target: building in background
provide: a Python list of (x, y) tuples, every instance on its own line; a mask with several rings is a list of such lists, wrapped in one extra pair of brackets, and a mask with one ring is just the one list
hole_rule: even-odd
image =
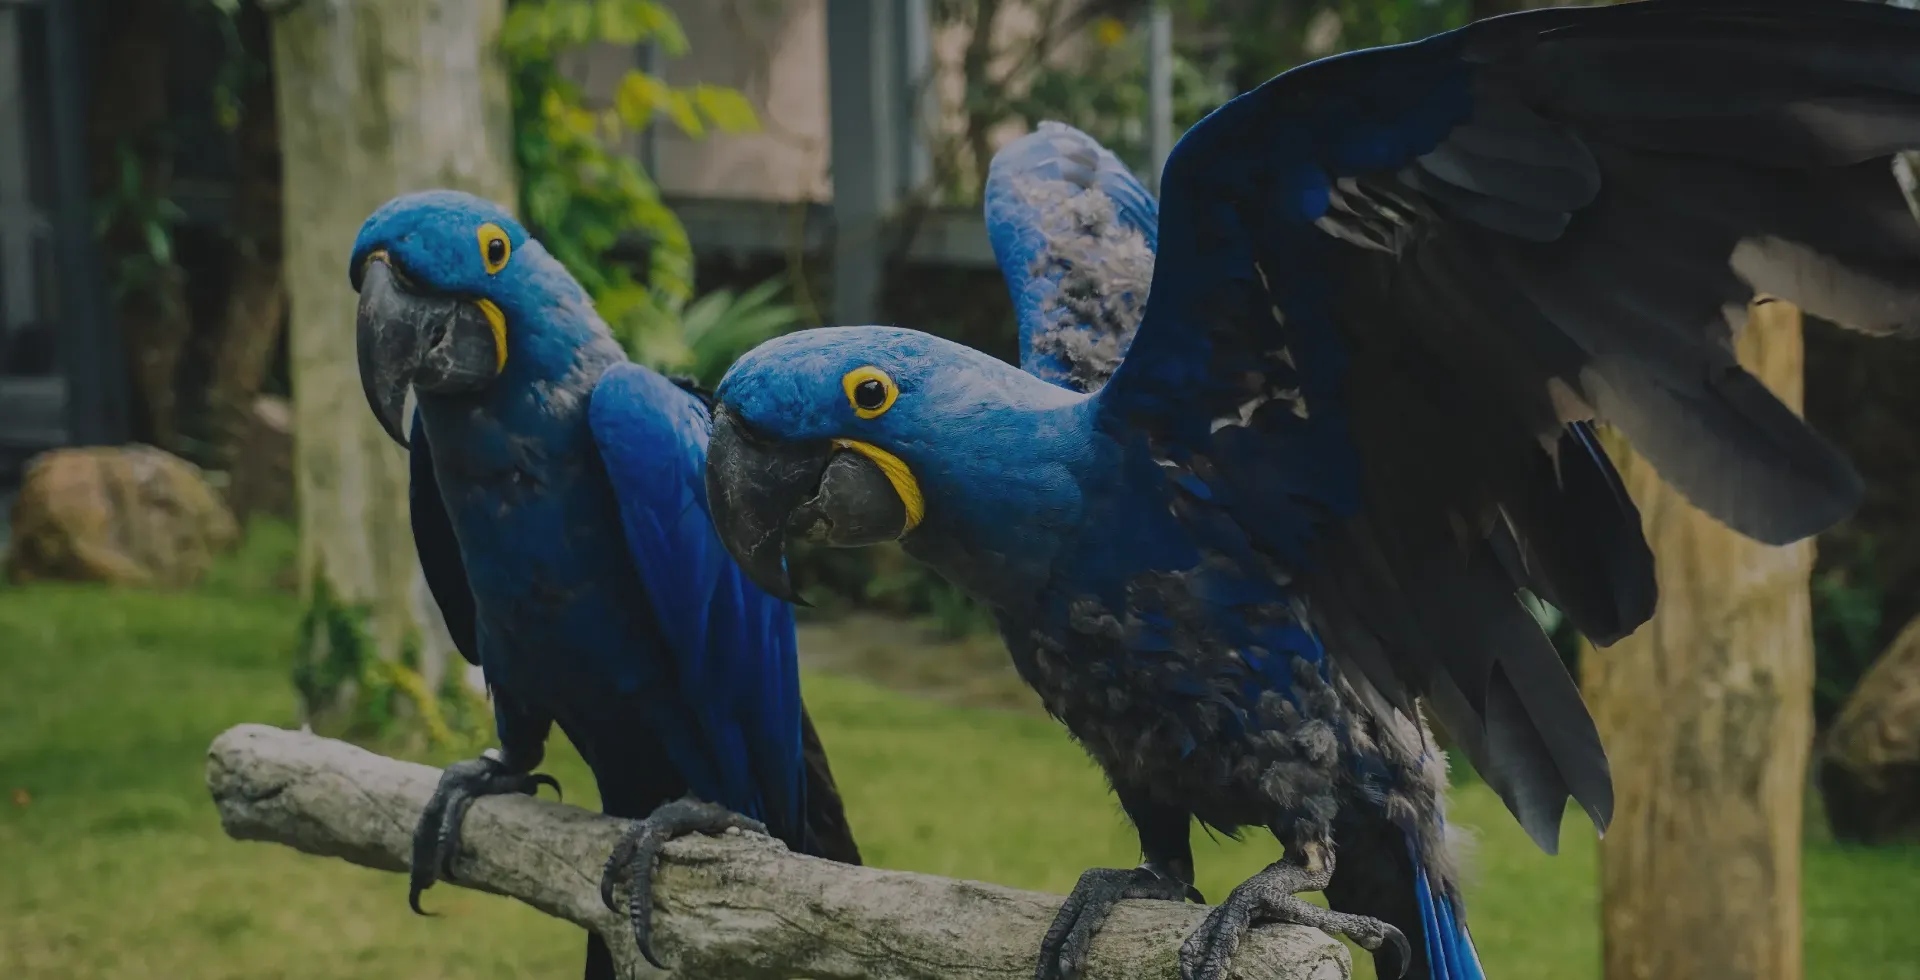
[(82, 95), (86, 68), (81, 64), (78, 4), (53, 0), (0, 0), (0, 494), (14, 482), (25, 459), (40, 450), (74, 442), (113, 442), (124, 438), (123, 350), (113, 338), (93, 238), (93, 223), (84, 150)]
[[(878, 316), (882, 270), (889, 255), (903, 252), (915, 263), (990, 269), (993, 259), (976, 206), (917, 208), (908, 234), (892, 234), (906, 205), (931, 201), (935, 148), (963, 134), (967, 29), (930, 23), (929, 0), (666, 0), (684, 24), (691, 54), (667, 59), (647, 47), (586, 51), (575, 64), (589, 91), (609, 95), (627, 68), (643, 64), (676, 85), (705, 81), (744, 91), (761, 116), (761, 132), (690, 139), (666, 125), (634, 138), (630, 150), (644, 159), (701, 255), (801, 256), (833, 267), (833, 308), (820, 313), (837, 322), (870, 322)], [(121, 66), (89, 64), (92, 33), (110, 6), (102, 0), (0, 0), (0, 495), (31, 454), (59, 445), (122, 442), (139, 435), (130, 427), (128, 353), (111, 316), (111, 282), (93, 240), (96, 206), (89, 189), (100, 161), (87, 159), (89, 72), (122, 70)], [(232, 163), (212, 148), (220, 139), (182, 139), (166, 194), (179, 211), (174, 237), (181, 250), (227, 226), (234, 212)], [(214, 124), (203, 93), (217, 58), (175, 56), (168, 113), (209, 117), (189, 122), (196, 132)], [(1036, 25), (1033, 0), (1005, 0), (994, 33), (1010, 49)], [(217, 41), (182, 23), (172, 47), (186, 52)], [(1083, 41), (1070, 38), (1047, 55), (1049, 62), (1072, 61)], [(994, 146), (1019, 134), (1015, 124), (994, 131)], [(194, 306), (193, 318), (216, 315)]]

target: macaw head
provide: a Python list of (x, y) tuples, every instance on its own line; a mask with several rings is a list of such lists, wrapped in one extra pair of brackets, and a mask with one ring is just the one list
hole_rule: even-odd
[(514, 312), (540, 308), (525, 299), (551, 287), (557, 265), (502, 207), (463, 192), (435, 190), (397, 196), (373, 212), (362, 226), (351, 254), (350, 280), (359, 297), (357, 316), (358, 361), (365, 396), (384, 429), (405, 446), (404, 405), (409, 387), (422, 393), (447, 394), (478, 391), (506, 370)]
[(786, 542), (795, 535), (846, 548), (900, 539), (913, 551), (931, 535), (977, 544), (1015, 521), (1000, 510), (1022, 508), (1020, 487), (1035, 480), (1062, 483), (1055, 468), (1069, 453), (1041, 444), (1038, 419), (1047, 409), (1080, 399), (988, 355), (918, 331), (870, 326), (821, 328), (797, 332), (766, 342), (737, 360), (717, 387), (707, 470), (708, 501), (719, 536), (746, 572), (767, 592), (797, 602), (785, 565)]

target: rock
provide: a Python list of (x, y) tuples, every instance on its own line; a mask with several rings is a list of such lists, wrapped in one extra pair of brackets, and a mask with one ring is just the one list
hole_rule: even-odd
[(237, 521), (243, 525), (253, 515), (260, 514), (291, 519), (294, 514), (293, 438), (291, 409), (286, 399), (270, 396), (258, 397), (245, 417), (236, 442), (227, 496)]
[(136, 445), (53, 450), (36, 457), (29, 465), (12, 514), (12, 541), (5, 568), (11, 581), (62, 580), (170, 587), (187, 586), (199, 582), (215, 555), (231, 547), (238, 539), (238, 526), (224, 502), (195, 466), (157, 448)]
[(1920, 617), (1911, 622), (1859, 681), (1822, 741), (1820, 782), (1832, 831), (1840, 839), (1872, 844), (1920, 840)]

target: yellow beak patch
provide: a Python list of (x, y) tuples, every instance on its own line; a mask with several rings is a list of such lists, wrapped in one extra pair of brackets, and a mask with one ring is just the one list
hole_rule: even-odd
[(834, 447), (848, 449), (867, 457), (877, 465), (894, 489), (902, 502), (906, 513), (906, 521), (903, 534), (911, 531), (923, 520), (925, 508), (923, 495), (908, 465), (898, 457), (870, 443), (843, 438), (833, 440)]
[(506, 337), (506, 319), (502, 310), (490, 300), (482, 298), (473, 301), (487, 319), (491, 328), (496, 352), (496, 374), (502, 372), (507, 358)]

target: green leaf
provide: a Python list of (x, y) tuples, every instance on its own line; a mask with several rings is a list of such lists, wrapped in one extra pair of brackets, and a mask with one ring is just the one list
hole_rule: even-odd
[(702, 83), (694, 86), (692, 96), (695, 103), (703, 114), (721, 131), (731, 133), (756, 131), (761, 127), (755, 110), (744, 94), (734, 89)]
[(159, 222), (147, 222), (142, 228), (148, 254), (155, 262), (163, 265), (171, 263), (171, 238), (168, 227)]
[[(635, 160), (610, 143), (626, 131), (658, 123), (663, 116), (688, 135), (752, 130), (759, 124), (750, 104), (738, 92), (711, 84), (677, 88), (637, 70), (622, 77), (610, 107), (588, 107), (583, 91), (560, 72), (559, 59), (569, 49), (593, 42), (631, 44), (650, 39), (668, 56), (686, 52), (686, 38), (677, 16), (659, 0), (514, 0), (503, 25), (499, 44), (511, 70), (516, 162), (521, 170), (521, 214), (549, 249), (591, 295), (599, 312), (632, 355), (646, 362), (687, 370), (735, 355), (739, 342), (793, 322), (792, 314), (773, 300), (777, 285), (691, 307), (694, 258), (683, 224), (660, 200), (658, 188)], [(650, 244), (644, 271), (610, 259), (610, 253), (625, 236), (643, 236)], [(688, 314), (706, 318), (692, 335), (685, 331)]]
[(668, 57), (678, 57), (687, 53), (689, 45), (680, 21), (670, 8), (654, 0), (632, 0), (639, 9), (639, 15), (645, 24), (645, 34), (660, 46), (662, 54)]
[(637, 130), (649, 125), (656, 111), (660, 110), (671, 93), (671, 88), (659, 80), (636, 70), (626, 73), (614, 94), (614, 109), (626, 125)]
[(679, 90), (669, 90), (660, 108), (664, 110), (677, 127), (689, 136), (697, 138), (705, 136), (705, 126), (700, 118), (692, 99), (686, 92)]

